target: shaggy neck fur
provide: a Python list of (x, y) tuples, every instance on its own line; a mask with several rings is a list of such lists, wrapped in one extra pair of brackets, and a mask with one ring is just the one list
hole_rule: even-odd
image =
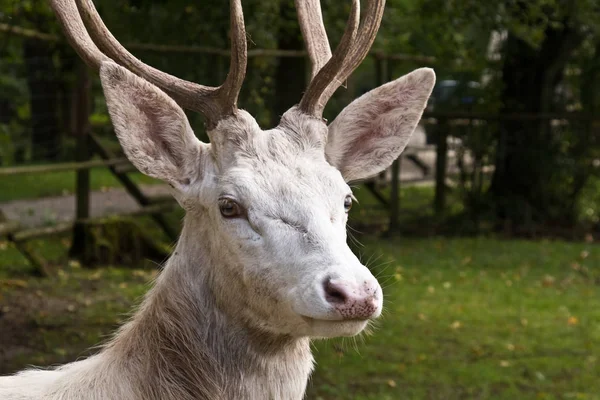
[[(252, 315), (246, 315), (248, 290), (237, 276), (224, 277), (223, 273), (232, 269), (222, 267), (223, 262), (234, 262), (222, 254), (207, 250), (205, 246), (216, 246), (207, 232), (197, 237), (208, 225), (196, 216), (187, 220), (181, 240), (168, 265), (132, 323), (124, 328), (107, 350), (117, 358), (127, 353), (135, 356), (129, 362), (135, 368), (142, 367), (147, 373), (133, 375), (142, 378), (138, 384), (143, 398), (178, 399), (302, 399), (312, 365), (312, 359), (308, 339), (268, 333), (250, 324)], [(209, 257), (217, 253), (220, 263)], [(186, 236), (186, 231), (195, 232)]]
[[(14, 397), (14, 399), (99, 399), (115, 398), (131, 400), (168, 399), (178, 400), (199, 399), (221, 400), (238, 399), (302, 399), (313, 364), (308, 338), (298, 338), (268, 333), (247, 324), (242, 303), (246, 289), (235, 280), (221, 277), (223, 271), (228, 269), (211, 259), (209, 247), (216, 245), (204, 227), (209, 226), (196, 216), (186, 220), (180, 242), (154, 287), (149, 293), (132, 320), (123, 327), (101, 353), (86, 360), (66, 365), (54, 372), (30, 371), (19, 375), (40, 385), (40, 374), (53, 374), (54, 378), (45, 389), (32, 393), (32, 397)], [(231, 261), (220, 254), (222, 260)], [(9, 392), (6, 398), (12, 400)]]

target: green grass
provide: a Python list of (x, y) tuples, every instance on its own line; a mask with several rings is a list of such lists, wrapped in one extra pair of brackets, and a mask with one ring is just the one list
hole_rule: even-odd
[[(459, 239), (396, 239), (392, 240), (366, 239), (363, 253), (384, 286), (385, 312), (370, 335), (354, 339), (318, 341), (314, 344), (317, 366), (308, 390), (308, 399), (379, 399), (600, 399), (600, 248), (594, 244), (553, 241), (530, 242), (487, 238)], [(15, 355), (0, 364), (2, 372), (20, 369), (28, 363), (47, 364), (72, 360), (85, 353), (84, 349), (100, 341), (122, 321), (123, 315), (146, 289), (152, 273), (115, 268), (89, 271), (65, 262), (52, 279), (34, 279), (6, 274), (0, 282), (0, 304), (20, 304), (23, 330)], [(0, 251), (0, 259), (6, 267), (8, 247)]]
[[(73, 171), (65, 171), (63, 172), (57, 172), (41, 174), (30, 174), (7, 176), (0, 176), (0, 202), (4, 202), (21, 199), (31, 199), (52, 196), (57, 196), (74, 193), (75, 189), (75, 179), (76, 173)], [(105, 168), (91, 169), (91, 186), (92, 190), (99, 190), (106, 187), (120, 187), (120, 184), (107, 168)], [(128, 175), (136, 182), (142, 184), (149, 184), (159, 182), (138, 172), (133, 172)]]
[(556, 242), (503, 241), (490, 239), (447, 239), (413, 240), (402, 239), (398, 241), (369, 241), (367, 251), (384, 255), (379, 261), (385, 267), (375, 268), (385, 285), (386, 310), (373, 335), (356, 340), (335, 340), (316, 343), (317, 369), (309, 391), (309, 398), (334, 399), (568, 399), (600, 399), (600, 250), (596, 245)]
[(137, 270), (118, 268), (107, 268), (96, 270), (84, 270), (76, 263), (72, 262), (56, 271), (56, 276), (49, 279), (0, 279), (0, 306), (3, 316), (3, 324), (0, 328), (0, 334), (3, 338), (3, 350), (17, 349), (9, 357), (0, 362), (0, 374), (8, 373), (29, 365), (46, 365), (66, 363), (95, 352), (91, 347), (103, 342), (109, 334), (125, 321), (132, 304), (143, 295), (149, 286), (148, 282), (155, 276), (154, 270)]

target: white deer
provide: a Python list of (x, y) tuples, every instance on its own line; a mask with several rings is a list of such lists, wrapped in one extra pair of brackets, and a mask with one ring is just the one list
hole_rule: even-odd
[[(104, 25), (91, 0), (51, 0), (52, 5), (71, 44), (88, 65), (98, 70), (117, 137), (131, 162), (143, 173), (167, 182), (186, 213), (181, 238), (155, 284), (133, 317), (97, 355), (50, 370), (29, 370), (0, 379), (0, 399), (72, 400), (189, 399), (302, 399), (313, 364), (310, 339), (356, 335), (381, 313), (383, 296), (378, 282), (346, 245), (346, 221), (353, 199), (348, 182), (373, 176), (389, 166), (403, 150), (421, 116), (436, 79), (432, 69), (420, 69), (369, 92), (348, 105), (329, 126), (322, 118), (323, 108), (330, 97), (367, 55), (383, 16), (384, 0), (370, 0), (361, 21), (358, 0), (354, 0), (346, 29), (338, 47), (331, 53), (318, 0), (296, 0), (300, 24), (312, 64), (312, 79), (300, 102), (284, 114), (277, 128), (262, 131), (253, 117), (235, 105), (245, 75), (247, 52), (241, 0), (231, 0), (231, 62), (229, 75), (221, 87), (208, 87), (178, 79), (142, 63), (121, 46)], [(204, 114), (211, 144), (201, 143), (195, 136), (180, 106)]]

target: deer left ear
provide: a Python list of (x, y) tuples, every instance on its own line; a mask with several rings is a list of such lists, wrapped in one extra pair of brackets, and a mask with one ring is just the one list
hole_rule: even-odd
[(329, 163), (339, 169), (347, 182), (368, 178), (375, 175), (390, 166), (405, 148), (422, 115), (435, 83), (435, 74), (432, 69), (424, 68), (414, 71), (396, 80), (381, 86), (361, 96), (346, 107), (342, 111), (329, 126), (328, 137), (325, 153)]

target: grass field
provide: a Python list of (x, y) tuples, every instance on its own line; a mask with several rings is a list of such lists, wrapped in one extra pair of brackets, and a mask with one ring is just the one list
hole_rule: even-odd
[[(308, 391), (308, 399), (600, 399), (600, 250), (597, 245), (584, 243), (507, 241), (488, 238), (458, 239), (396, 239), (390, 240), (366, 239), (361, 251), (384, 286), (385, 311), (370, 335), (355, 339), (320, 341), (314, 344), (317, 367)], [(27, 278), (20, 269), (6, 268), (20, 257), (5, 243), (0, 246), (0, 304), (2, 308), (0, 372), (5, 373), (23, 368), (27, 363), (44, 365), (69, 361), (86, 354), (84, 349), (102, 340), (125, 318), (125, 314), (148, 287), (154, 271), (114, 268), (87, 271), (74, 263), (62, 263), (52, 279)], [(58, 240), (40, 246), (40, 252), (56, 257), (69, 242)]]

